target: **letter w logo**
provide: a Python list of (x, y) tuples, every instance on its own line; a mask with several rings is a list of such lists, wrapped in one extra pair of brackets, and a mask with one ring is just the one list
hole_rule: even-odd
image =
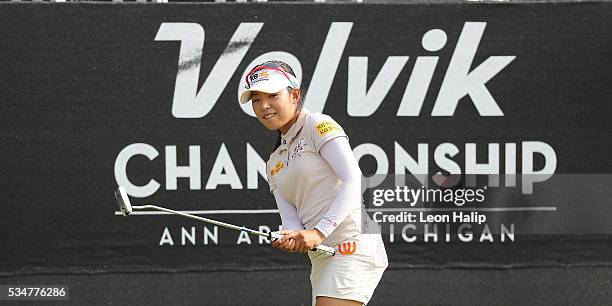
[(356, 252), (356, 242), (352, 242), (352, 247), (350, 241), (349, 243), (346, 243), (338, 244), (338, 252), (343, 255), (350, 255)]

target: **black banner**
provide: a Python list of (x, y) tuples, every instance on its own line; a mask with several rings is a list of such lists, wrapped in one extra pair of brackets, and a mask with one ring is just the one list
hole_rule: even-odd
[[(154, 204), (264, 231), (277, 229), (280, 221), (265, 179), (265, 165), (277, 134), (266, 130), (237, 99), (238, 84), (249, 66), (273, 58), (284, 60), (296, 70), (306, 91), (306, 106), (311, 110), (329, 114), (344, 127), (365, 175), (442, 173), (524, 175), (536, 180), (513, 186), (520, 196), (509, 196), (501, 189), (493, 193), (495, 201), (516, 207), (549, 207), (545, 210), (505, 214), (517, 222), (515, 235), (502, 242), (496, 233), (492, 241), (475, 232), (473, 240), (406, 241), (398, 227), (393, 237), (385, 233), (391, 268), (409, 266), (504, 266), (609, 263), (611, 214), (606, 201), (611, 185), (606, 176), (612, 168), (609, 139), (611, 106), (610, 24), (611, 3), (325, 5), (307, 4), (216, 5), (0, 4), (0, 91), (3, 102), (2, 141), (3, 175), (0, 251), (0, 274), (68, 272), (284, 269), (307, 266), (307, 257), (275, 251), (262, 239), (172, 215), (120, 215), (112, 193), (119, 184), (126, 187), (134, 205)], [(547, 232), (525, 232), (518, 226), (528, 220), (553, 223)], [(571, 190), (573, 175), (603, 175), (605, 179)], [(570, 175), (553, 189), (542, 187), (556, 175)], [(559, 188), (573, 194), (574, 198), (559, 197)], [(560, 229), (570, 223), (571, 230)]]

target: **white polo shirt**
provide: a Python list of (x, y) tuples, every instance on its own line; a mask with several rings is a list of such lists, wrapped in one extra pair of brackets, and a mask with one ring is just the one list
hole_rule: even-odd
[[(328, 141), (337, 137), (348, 137), (340, 125), (328, 115), (311, 112), (304, 107), (299, 115), (297, 120), (285, 135), (281, 135), (281, 144), (271, 155), (266, 165), (267, 177), (271, 193), (277, 188), (285, 200), (296, 207), (298, 217), (306, 229), (313, 229), (321, 220), (336, 197), (342, 183), (327, 162), (319, 153), (322, 146)], [(360, 234), (361, 210), (356, 210), (348, 215), (341, 223), (336, 225), (334, 231), (321, 244), (333, 245), (348, 238)], [(361, 203), (355, 206), (361, 207)]]

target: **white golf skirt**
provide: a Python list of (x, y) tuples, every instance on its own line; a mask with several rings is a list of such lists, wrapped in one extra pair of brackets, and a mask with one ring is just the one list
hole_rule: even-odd
[(359, 301), (364, 304), (368, 303), (384, 272), (388, 265), (387, 254), (380, 234), (362, 234), (347, 239), (332, 247), (336, 248), (336, 256), (331, 256), (309, 252), (312, 267), (310, 277), (312, 288), (312, 305), (315, 305), (317, 296), (324, 296)]

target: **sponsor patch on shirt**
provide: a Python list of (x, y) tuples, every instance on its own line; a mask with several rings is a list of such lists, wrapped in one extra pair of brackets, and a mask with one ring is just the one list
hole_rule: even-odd
[(341, 129), (335, 122), (327, 121), (323, 122), (316, 125), (317, 131), (320, 136), (323, 136), (334, 131), (341, 131)]
[(346, 242), (337, 245), (338, 252), (343, 255), (350, 255), (354, 254), (357, 249), (357, 245), (355, 241), (353, 241), (351, 245), (351, 242)]
[(273, 169), (271, 169), (270, 174), (272, 176), (276, 175), (280, 170), (284, 168), (284, 163), (280, 161), (277, 161), (277, 162)]
[(296, 146), (293, 151), (292, 156), (291, 154), (291, 159), (295, 159), (297, 157), (301, 157), (301, 152), (303, 152), (306, 148), (308, 145), (305, 140), (305, 138), (301, 138), (298, 142)]

